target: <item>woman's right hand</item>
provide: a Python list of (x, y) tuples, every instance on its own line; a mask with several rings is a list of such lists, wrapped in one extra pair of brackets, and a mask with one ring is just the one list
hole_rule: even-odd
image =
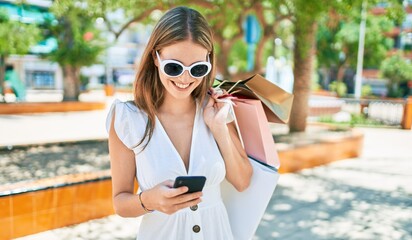
[(141, 196), (143, 203), (147, 209), (159, 211), (170, 215), (176, 212), (181, 209), (193, 206), (199, 204), (201, 201), (202, 192), (188, 193), (187, 195), (188, 188), (184, 186), (177, 188), (173, 188), (174, 180), (167, 180), (155, 186), (154, 188), (144, 191)]

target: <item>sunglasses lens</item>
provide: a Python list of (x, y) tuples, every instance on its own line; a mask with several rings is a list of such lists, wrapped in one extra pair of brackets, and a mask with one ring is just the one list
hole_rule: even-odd
[(176, 76), (180, 75), (183, 71), (183, 67), (180, 65), (176, 63), (167, 63), (164, 67), (164, 71), (167, 75), (172, 76)]
[(191, 68), (190, 72), (192, 76), (197, 77), (203, 77), (208, 71), (208, 66), (204, 64), (201, 64), (197, 65)]

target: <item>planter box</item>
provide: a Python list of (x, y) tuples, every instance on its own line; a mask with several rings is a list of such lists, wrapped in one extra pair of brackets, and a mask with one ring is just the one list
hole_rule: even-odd
[(11, 239), (83, 222), (93, 219), (99, 218), (114, 214), (112, 203), (112, 184), (109, 170), (94, 173), (66, 175), (57, 177), (30, 182), (23, 182), (4, 186), (0, 186), (0, 225), (2, 230), (0, 232), (0, 239)]
[(49, 102), (45, 103), (8, 103), (0, 104), (0, 114), (18, 114), (37, 113), (58, 112), (81, 111), (102, 110), (106, 108), (106, 103), (102, 102)]

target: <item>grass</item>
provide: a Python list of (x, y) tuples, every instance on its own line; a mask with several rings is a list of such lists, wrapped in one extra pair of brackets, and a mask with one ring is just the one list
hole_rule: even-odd
[(381, 128), (394, 127), (384, 123), (381, 121), (376, 120), (367, 118), (365, 115), (361, 114), (351, 114), (351, 120), (349, 121), (335, 121), (331, 115), (322, 116), (318, 118), (318, 122), (327, 123), (337, 127), (377, 127)]

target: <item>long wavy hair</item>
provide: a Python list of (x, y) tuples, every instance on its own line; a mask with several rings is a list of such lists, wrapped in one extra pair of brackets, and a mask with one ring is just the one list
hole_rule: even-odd
[(156, 25), (150, 37), (140, 62), (133, 88), (134, 92), (134, 101), (136, 105), (147, 114), (148, 120), (143, 138), (137, 143), (136, 147), (140, 145), (147, 140), (142, 149), (146, 147), (152, 137), (155, 125), (155, 118), (156, 110), (160, 107), (164, 100), (164, 95), (165, 89), (161, 82), (157, 68), (154, 62), (155, 56), (155, 51), (159, 51), (163, 48), (182, 41), (189, 40), (204, 47), (209, 53), (210, 62), (212, 66), (212, 71), (203, 79), (201, 83), (192, 93), (193, 99), (198, 99), (202, 102), (208, 90), (213, 85), (215, 70), (215, 56), (212, 31), (205, 18), (196, 10), (182, 6), (171, 9), (165, 13)]

